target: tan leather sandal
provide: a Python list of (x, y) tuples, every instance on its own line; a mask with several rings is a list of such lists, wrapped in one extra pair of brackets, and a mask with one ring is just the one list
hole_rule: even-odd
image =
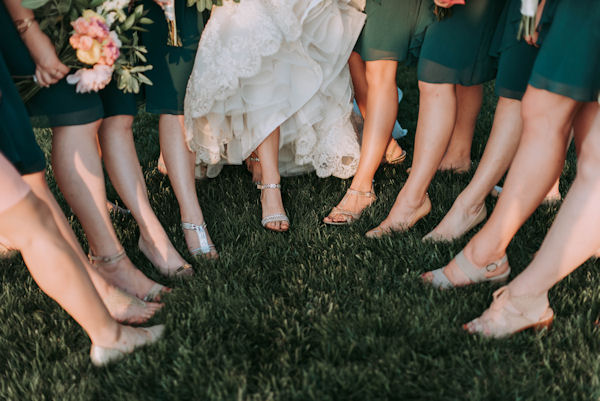
[(373, 204), (377, 199), (377, 197), (373, 189), (367, 192), (360, 191), (349, 188), (339, 204), (343, 204), (346, 200), (349, 195), (355, 195), (371, 199), (370, 204), (358, 212), (353, 212), (342, 208), (337, 206), (333, 207), (333, 208), (327, 217), (332, 218), (336, 216), (342, 216), (346, 217), (344, 221), (323, 220), (324, 223), (330, 225), (348, 225), (353, 223), (359, 219), (362, 215), (365, 209)]
[(504, 286), (493, 293), (494, 300), (488, 309), (479, 317), (464, 325), (462, 328), (472, 334), (478, 334), (492, 338), (502, 338), (529, 329), (540, 330), (550, 328), (553, 322), (554, 314), (548, 303), (547, 296), (522, 296), (516, 297), (511, 295), (508, 286)]

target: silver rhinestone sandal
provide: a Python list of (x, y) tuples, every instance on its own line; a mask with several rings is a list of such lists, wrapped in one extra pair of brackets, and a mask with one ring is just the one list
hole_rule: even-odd
[[(278, 230), (267, 227), (267, 224), (274, 222), (287, 222), (289, 225), (289, 219), (285, 213), (280, 213), (278, 214), (271, 215), (264, 217), (261, 221), (261, 225), (265, 228), (269, 230), (279, 232), (284, 232), (288, 230)], [(257, 184), (257, 189), (262, 191), (266, 189), (275, 189), (280, 190), (282, 185), (278, 184), (261, 184)]]
[(207, 234), (206, 223), (203, 223), (199, 225), (191, 223), (183, 222), (181, 224), (183, 230), (188, 230), (193, 231), (196, 233), (200, 246), (197, 248), (190, 250), (191, 255), (195, 257), (201, 257), (207, 259), (213, 259), (219, 256), (218, 255), (215, 245), (209, 243)]

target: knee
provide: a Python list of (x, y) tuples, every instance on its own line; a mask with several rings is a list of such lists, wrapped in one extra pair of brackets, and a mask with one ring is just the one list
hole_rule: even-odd
[(366, 76), (368, 87), (396, 86), (396, 82), (397, 62), (386, 60), (381, 60), (377, 61), (372, 61), (366, 62)]
[(101, 131), (110, 134), (115, 134), (126, 135), (132, 133), (132, 129), (134, 117), (127, 115), (119, 115), (104, 119), (101, 127)]
[(451, 84), (443, 84), (431, 83), (422, 81), (418, 81), (419, 92), (421, 97), (428, 98), (447, 96), (446, 97), (452, 96), (456, 97), (455, 85)]

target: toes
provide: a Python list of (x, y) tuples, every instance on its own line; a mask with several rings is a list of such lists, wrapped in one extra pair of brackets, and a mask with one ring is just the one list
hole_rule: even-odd
[(427, 272), (425, 273), (424, 273), (420, 276), (423, 282), (427, 283), (431, 283), (433, 280), (433, 275), (431, 272)]

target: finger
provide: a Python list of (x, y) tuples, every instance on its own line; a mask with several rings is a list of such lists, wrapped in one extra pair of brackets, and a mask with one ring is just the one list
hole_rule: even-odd
[(49, 72), (45, 71), (40, 71), (39, 78), (41, 86), (45, 87), (49, 87), (49, 86), (57, 81)]
[(62, 74), (63, 74), (63, 76), (69, 73), (70, 69), (69, 67), (62, 63), (60, 63), (58, 67), (58, 71)]
[(47, 87), (47, 83), (46, 83), (42, 74), (41, 70), (37, 69), (36, 70), (35, 75), (37, 82), (37, 84), (41, 87)]

